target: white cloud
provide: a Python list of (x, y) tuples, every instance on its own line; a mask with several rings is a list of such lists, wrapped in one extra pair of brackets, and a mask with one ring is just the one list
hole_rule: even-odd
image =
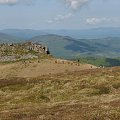
[(9, 4), (10, 5), (15, 4), (19, 1), (17, 0), (0, 0), (0, 4)]
[(78, 10), (76, 9), (80, 8), (86, 4), (90, 1), (92, 0), (65, 0), (65, 2), (74, 10)]
[(56, 15), (58, 16), (53, 19), (56, 21), (61, 21), (69, 18), (72, 17), (72, 13), (67, 13), (69, 14), (63, 15), (59, 14), (61, 15)]
[[(90, 1), (92, 0), (64, 0), (66, 4), (67, 4), (74, 10), (76, 10), (84, 5)], [(37, 0), (0, 0), (0, 4), (12, 5), (21, 4), (22, 3), (23, 4), (27, 4), (28, 5), (36, 1)]]
[(60, 14), (56, 16), (56, 17), (51, 20), (47, 20), (47, 24), (48, 23), (60, 22), (63, 21), (72, 17), (74, 15), (71, 13), (67, 13), (69, 14), (62, 15)]
[(94, 17), (92, 18), (88, 18), (86, 19), (86, 23), (92, 25), (102, 24), (110, 22), (118, 22), (119, 20), (119, 18), (105, 18), (107, 17), (99, 18)]
[(37, 1), (35, 0), (0, 0), (0, 4), (5, 5), (13, 5), (20, 4), (29, 5), (33, 3), (33, 1)]

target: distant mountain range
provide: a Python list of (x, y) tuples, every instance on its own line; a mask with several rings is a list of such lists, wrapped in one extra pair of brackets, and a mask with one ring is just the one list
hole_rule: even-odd
[(41, 44), (46, 45), (49, 47), (52, 54), (57, 57), (72, 59), (73, 58), (78, 58), (81, 56), (96, 56), (115, 57), (120, 57), (120, 28), (95, 28), (97, 29), (83, 30), (37, 30), (23, 29), (25, 30), (11, 29), (1, 30), (0, 33), (0, 43), (2, 43), (11, 42), (9, 43), (16, 42), (29, 41), (38, 42), (43, 43)]
[(0, 30), (0, 33), (3, 33), (11, 35), (24, 39), (29, 39), (36, 36), (40, 35), (44, 35), (53, 34), (64, 36), (69, 36), (77, 39), (84, 38), (97, 38), (112, 37), (120, 37), (120, 28), (115, 28), (109, 27), (111, 28), (97, 28), (82, 30), (69, 30), (65, 29), (57, 30), (41, 30), (25, 29), (8, 29)]
[(0, 30), (1, 33), (9, 34), (10, 35), (15, 36), (22, 39), (29, 39), (36, 36), (40, 35), (44, 35), (49, 34), (44, 32), (45, 31), (39, 30), (25, 29), (3, 29), (5, 30)]
[(5, 43), (18, 42), (22, 40), (21, 38), (11, 35), (3, 33), (0, 33), (0, 43)]
[(91, 29), (79, 30), (64, 30), (66, 29), (60, 30), (46, 30), (45, 32), (49, 33), (50, 34), (55, 34), (65, 36), (69, 36), (77, 39), (81, 39), (86, 38), (84, 39), (89, 38), (98, 38), (113, 37), (120, 37), (120, 28), (113, 28), (109, 27), (111, 28), (95, 28)]

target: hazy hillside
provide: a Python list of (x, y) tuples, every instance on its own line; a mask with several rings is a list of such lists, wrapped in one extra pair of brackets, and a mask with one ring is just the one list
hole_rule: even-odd
[(66, 57), (66, 58), (70, 56), (74, 56), (70, 53), (73, 51), (67, 50), (65, 49), (66, 45), (70, 45), (72, 42), (72, 38), (68, 37), (61, 36), (55, 35), (45, 35), (41, 36), (38, 36), (31, 39), (30, 40), (30, 41), (39, 42), (45, 45), (49, 46), (49, 48), (51, 52), (51, 54), (52, 54), (57, 57)]
[(40, 35), (44, 35), (48, 33), (43, 32), (42, 30), (38, 30), (26, 29), (5, 29), (0, 31), (3, 33), (7, 33), (5, 34), (13, 35), (20, 38), (25, 39), (29, 39), (36, 36)]
[(74, 39), (70, 37), (65, 36), (51, 35), (41, 35), (43, 36), (38, 36), (31, 39), (30, 40), (30, 41), (39, 42), (45, 45), (49, 46), (50, 50), (53, 55), (57, 57), (72, 58), (77, 58), (81, 56), (98, 56), (115, 57), (119, 57), (120, 55), (120, 38), (116, 38), (110, 37), (102, 39)]
[(71, 37), (79, 39), (80, 38), (102, 38), (110, 36), (113, 37), (120, 37), (120, 28), (114, 28), (110, 27), (108, 28), (97, 28), (89, 29), (85, 29), (81, 30), (83, 29), (79, 30), (80, 29), (76, 30), (71, 30), (73, 29), (69, 30), (65, 29), (57, 30), (43, 30), (46, 32), (50, 34), (54, 34), (66, 36), (66, 35)]
[(0, 33), (0, 43), (7, 43), (16, 42), (20, 42), (22, 39), (21, 38), (10, 35), (4, 33)]
[(113, 37), (120, 37), (120, 28), (116, 28), (110, 27), (108, 28), (98, 28), (88, 29), (78, 30), (80, 29), (76, 30), (72, 30), (72, 29), (70, 30), (66, 29), (56, 30), (52, 29), (54, 30), (50, 29), (50, 30), (45, 29), (47, 30), (41, 30), (25, 29), (5, 29), (0, 31), (1, 32), (12, 35), (26, 39), (29, 39), (36, 36), (40, 35), (55, 34), (64, 36), (68, 36), (79, 39), (82, 38), (99, 38), (110, 37), (108, 36)]
[[(34, 42), (38, 42), (43, 44), (49, 47), (50, 50), (53, 55), (57, 57), (68, 58), (68, 59), (79, 58), (81, 56), (97, 56), (116, 57), (120, 57), (120, 37), (110, 37), (94, 39), (77, 39), (67, 36), (56, 35), (54, 34), (42, 35), (36, 36), (32, 38), (28, 39), (20, 38), (21, 37), (16, 37), (12, 35), (1, 33), (0, 34), (0, 43), (11, 43), (16, 42), (29, 41), (29, 40)], [(34, 31), (32, 35), (30, 33), (30, 30), (29, 33), (23, 36), (23, 37), (27, 37), (27, 35), (30, 34), (32, 36), (29, 36), (29, 37), (33, 36), (34, 33)]]

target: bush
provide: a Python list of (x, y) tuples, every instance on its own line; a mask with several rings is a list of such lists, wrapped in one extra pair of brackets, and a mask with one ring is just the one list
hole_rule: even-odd
[(108, 86), (101, 85), (94, 87), (99, 90), (98, 94), (100, 95), (105, 94), (109, 94), (110, 92), (110, 87)]

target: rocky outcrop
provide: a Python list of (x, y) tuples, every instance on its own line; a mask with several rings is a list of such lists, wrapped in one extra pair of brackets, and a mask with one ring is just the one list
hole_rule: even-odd
[(22, 43), (6, 44), (1, 44), (0, 47), (0, 61), (13, 61), (21, 59), (27, 59), (36, 58), (41, 54), (50, 54), (50, 52), (47, 46), (43, 46), (42, 44), (29, 42), (24, 42), (26, 43)]

